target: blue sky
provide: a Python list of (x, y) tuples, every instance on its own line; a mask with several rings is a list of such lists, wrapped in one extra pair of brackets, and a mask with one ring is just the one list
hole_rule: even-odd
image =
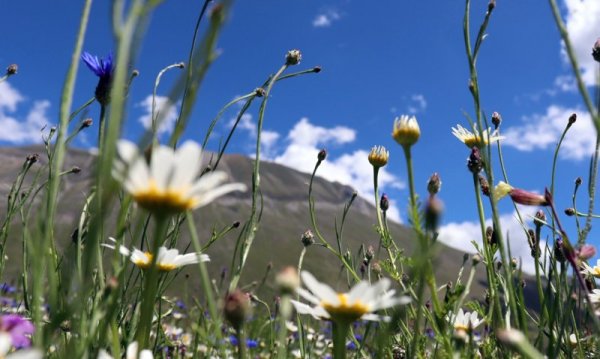
[[(371, 2), (353, 0), (309, 1), (266, 0), (236, 2), (218, 44), (221, 53), (202, 85), (199, 101), (185, 138), (201, 141), (211, 119), (226, 102), (257, 87), (282, 64), (287, 49), (300, 48), (304, 59), (296, 70), (321, 65), (324, 71), (277, 84), (271, 97), (264, 126), (263, 156), (268, 159), (304, 171), (312, 170), (318, 149), (326, 148), (330, 155), (319, 174), (355, 187), (364, 197), (371, 199), (372, 170), (365, 157), (373, 145), (384, 145), (390, 152), (390, 162), (382, 176), (384, 190), (393, 198), (397, 219), (406, 222), (406, 171), (401, 149), (390, 137), (394, 117), (405, 113), (417, 116), (423, 136), (414, 149), (416, 177), (419, 192), (425, 197), (425, 183), (432, 172), (439, 172), (444, 183), (440, 195), (446, 206), (440, 239), (460, 249), (473, 250), (469, 242), (479, 235), (470, 175), (465, 165), (469, 150), (451, 135), (451, 126), (468, 125), (463, 113), (473, 114), (473, 105), (467, 88), (468, 70), (462, 36), (463, 1), (408, 1), (386, 0)], [(576, 112), (579, 119), (568, 134), (558, 164), (557, 201), (561, 210), (569, 206), (575, 177), (587, 179), (589, 158), (595, 141), (594, 129), (573, 85), (573, 80), (549, 6), (545, 1), (498, 1), (478, 63), (484, 113), (500, 112), (502, 116), (503, 150), (510, 181), (514, 186), (540, 192), (549, 184), (553, 149), (570, 114)], [(23, 2), (14, 1), (3, 4), (5, 38), (0, 48), (0, 66), (18, 63), (20, 72), (0, 87), (0, 144), (22, 145), (41, 141), (40, 127), (56, 123), (60, 93), (77, 30), (81, 5), (66, 0)], [(186, 59), (200, 2), (166, 0), (152, 17), (135, 66), (141, 73), (133, 85), (124, 137), (136, 140), (144, 130), (143, 119), (147, 114), (156, 73), (166, 66)], [(565, 0), (560, 6), (571, 33), (587, 83), (592, 86), (597, 68), (589, 53), (600, 32), (600, 1)], [(84, 49), (104, 57), (113, 47), (108, 2), (95, 1)], [(513, 219), (512, 204), (504, 199), (501, 208), (513, 251), (527, 262), (529, 250), (517, 223)], [(234, 137), (230, 152), (251, 154), (257, 110), (255, 106), (244, 119), (241, 130)], [(92, 97), (97, 78), (82, 65), (78, 74), (75, 107)], [(476, 32), (487, 6), (487, 1), (476, 0), (472, 6), (472, 28)], [(235, 113), (230, 111), (216, 129), (211, 145), (214, 150)], [(74, 142), (77, 147), (95, 147), (95, 126)], [(164, 76), (158, 95), (166, 95), (179, 70), (173, 70)], [(94, 105), (88, 115), (97, 119), (98, 105)], [(581, 190), (580, 208), (586, 200)], [(592, 230), (591, 242), (598, 245)]]

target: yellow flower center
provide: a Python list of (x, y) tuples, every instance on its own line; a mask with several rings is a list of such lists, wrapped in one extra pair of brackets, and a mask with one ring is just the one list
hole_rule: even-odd
[(482, 147), (482, 144), (487, 146), (487, 142), (484, 138), (483, 142), (478, 136), (472, 135), (473, 136), (464, 137), (464, 142), (469, 148), (478, 147)]
[(420, 128), (408, 125), (404, 126), (399, 126), (395, 128), (392, 135), (396, 142), (402, 145), (406, 145), (410, 146), (416, 143), (420, 136)]
[(144, 252), (144, 258), (137, 259), (132, 262), (138, 267), (142, 269), (148, 269), (150, 266), (153, 258), (152, 254), (148, 252)]
[(360, 318), (365, 314), (370, 312), (369, 307), (365, 304), (358, 300), (351, 303), (348, 302), (348, 297), (346, 293), (341, 293), (337, 295), (339, 304), (335, 305), (324, 301), (320, 304), (330, 315), (333, 320), (337, 321), (352, 322)]
[(458, 324), (454, 324), (454, 329), (457, 331), (462, 331), (467, 332), (469, 331), (469, 327), (466, 325), (462, 323), (456, 323)]
[[(153, 259), (153, 255), (149, 252), (144, 252), (144, 258), (137, 259), (132, 262), (139, 268), (142, 269), (149, 269)], [(156, 263), (156, 265), (159, 271), (171, 271), (178, 268), (177, 267), (177, 266), (173, 264), (169, 263)]]
[(170, 213), (177, 212), (183, 212), (194, 208), (196, 203), (195, 199), (186, 195), (187, 191), (184, 189), (171, 189), (163, 190), (158, 188), (154, 180), (151, 180), (147, 188), (132, 194), (135, 201), (142, 207), (152, 212), (166, 212)]
[(600, 278), (600, 267), (596, 266), (592, 268), (592, 275), (597, 278)]

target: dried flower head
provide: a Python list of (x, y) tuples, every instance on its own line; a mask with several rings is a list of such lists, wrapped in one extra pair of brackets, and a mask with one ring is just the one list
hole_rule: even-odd
[(402, 115), (394, 120), (394, 123), (392, 135), (396, 142), (403, 146), (407, 146), (409, 147), (415, 144), (418, 140), (421, 134), (419, 125), (415, 116)]
[(238, 330), (242, 327), (244, 323), (249, 316), (252, 310), (250, 301), (248, 295), (237, 288), (236, 290), (226, 295), (224, 306), (223, 309), (226, 320), (230, 322), (235, 329)]
[(303, 233), (301, 237), (301, 241), (304, 247), (307, 247), (313, 244), (314, 244), (315, 240), (314, 241), (314, 236), (313, 232), (309, 229)]
[(380, 209), (384, 212), (385, 212), (389, 209), (390, 203), (387, 194), (383, 193), (381, 196), (380, 201)]
[(6, 76), (11, 76), (17, 74), (18, 70), (18, 65), (16, 64), (12, 64), (8, 66), (6, 70)]

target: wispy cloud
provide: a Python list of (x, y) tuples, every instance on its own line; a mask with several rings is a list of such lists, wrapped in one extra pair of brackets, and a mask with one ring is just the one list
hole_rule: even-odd
[[(591, 55), (591, 50), (596, 40), (600, 35), (600, 23), (598, 20), (600, 17), (600, 1), (596, 0), (564, 0), (566, 11), (565, 24), (581, 69), (584, 82), (588, 85), (594, 85), (596, 81), (595, 74), (597, 64), (593, 59)], [(563, 43), (562, 50), (563, 59), (566, 63), (570, 63)]]
[(49, 125), (49, 121), (46, 112), (50, 106), (50, 102), (46, 100), (35, 101), (25, 117), (21, 117), (16, 114), (19, 104), (25, 101), (24, 96), (7, 82), (2, 82), (0, 85), (0, 128), (3, 128), (0, 132), (0, 141), (4, 141), (15, 144), (32, 143), (37, 143), (42, 141), (41, 130)]
[[(261, 132), (261, 150), (265, 158), (269, 158), (273, 156), (274, 147), (280, 137), (280, 134), (274, 131), (263, 129)], [(255, 123), (251, 114), (246, 113), (242, 115), (242, 116), (238, 124), (237, 129), (242, 130), (248, 132), (249, 138), (253, 140), (253, 146), (256, 139), (257, 133), (257, 124)], [(235, 122), (235, 118), (231, 118), (228, 124), (229, 128), (233, 126)]]
[(417, 113), (425, 111), (427, 107), (427, 102), (423, 94), (415, 94), (410, 97), (410, 102), (407, 110), (411, 114), (417, 114)]
[[(159, 136), (163, 134), (172, 132), (178, 115), (177, 110), (175, 105), (169, 101), (168, 97), (162, 96), (156, 96), (155, 111), (155, 115), (157, 119), (163, 118), (162, 122), (157, 130)], [(148, 95), (145, 99), (138, 103), (137, 106), (143, 108), (144, 114), (138, 119), (145, 129), (150, 129), (152, 122), (152, 95)]]
[[(533, 258), (531, 256), (531, 250), (528, 244), (527, 238), (522, 226), (517, 219), (516, 212), (499, 216), (500, 220), (503, 238), (509, 241), (512, 256), (521, 260), (523, 271), (527, 273), (533, 273), (535, 270)], [(483, 244), (480, 223), (478, 222), (464, 221), (466, 222), (451, 222), (441, 227), (439, 231), (439, 239), (442, 243), (465, 252), (474, 253), (475, 249), (472, 243), (474, 241), (481, 247)], [(534, 207), (519, 207), (522, 218), (531, 227), (531, 218), (537, 209)], [(546, 245), (545, 241), (540, 241), (540, 248), (544, 249)], [(489, 218), (486, 222), (486, 226), (491, 226), (492, 222)]]
[(338, 11), (333, 9), (329, 9), (316, 15), (312, 22), (313, 27), (321, 28), (322, 27), (327, 27), (331, 26), (334, 21), (338, 21), (341, 17), (341, 16)]
[(554, 149), (559, 140), (571, 114), (577, 113), (577, 121), (569, 130), (561, 146), (560, 157), (568, 159), (580, 160), (586, 158), (593, 153), (595, 144), (595, 130), (591, 121), (589, 114), (585, 111), (573, 108), (567, 108), (555, 105), (548, 107), (545, 114), (536, 114), (523, 118), (523, 126), (511, 126), (502, 133), (506, 138), (502, 141), (505, 146), (513, 147), (521, 151), (526, 151)]

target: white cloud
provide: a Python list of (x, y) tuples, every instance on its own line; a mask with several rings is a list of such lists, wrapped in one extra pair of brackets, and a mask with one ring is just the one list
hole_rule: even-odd
[[(178, 115), (176, 107), (169, 101), (168, 97), (156, 95), (155, 114), (156, 119), (163, 119), (157, 131), (159, 136), (165, 133), (172, 133)], [(142, 107), (145, 113), (138, 119), (145, 129), (150, 129), (152, 122), (152, 95), (148, 95), (145, 99), (137, 104), (138, 107)]]
[[(356, 132), (348, 127), (340, 126), (329, 128), (322, 127), (311, 124), (307, 118), (301, 118), (290, 131), (286, 139), (288, 143), (284, 150), (278, 155), (269, 159), (273, 161), (293, 168), (303, 172), (309, 173), (313, 171), (320, 148), (329, 145), (339, 145), (353, 142), (356, 137)], [(330, 154), (320, 167), (316, 175), (331, 181), (335, 181), (353, 187), (359, 195), (369, 201), (373, 201), (374, 194), (373, 187), (373, 170), (368, 160), (368, 151), (360, 149), (340, 155), (336, 159)], [(379, 180), (380, 192), (387, 188), (404, 188), (405, 184), (399, 179), (382, 168), (379, 173)], [(388, 215), (390, 219), (400, 222), (399, 209), (391, 202), (390, 209)]]
[(561, 146), (560, 154), (563, 158), (579, 160), (586, 158), (594, 152), (596, 133), (589, 114), (583, 110), (552, 105), (548, 107), (545, 114), (536, 114), (532, 116), (524, 118), (525, 125), (509, 127), (503, 134), (506, 138), (502, 141), (504, 145), (513, 147), (521, 151), (532, 151), (538, 149), (554, 149), (559, 140), (571, 114), (577, 113), (577, 120), (568, 131), (564, 140)]
[(0, 141), (4, 141), (16, 144), (21, 144), (29, 142), (41, 142), (42, 138), (41, 130), (49, 125), (49, 123), (46, 112), (50, 106), (50, 102), (46, 100), (35, 101), (24, 119), (17, 117), (15, 113), (20, 103), (26, 100), (18, 90), (14, 88), (7, 82), (2, 82), (0, 85), (0, 128), (3, 128), (0, 132)]
[(341, 16), (340, 15), (336, 10), (328, 10), (326, 11), (321, 13), (317, 15), (314, 19), (312, 23), (313, 27), (327, 27), (331, 26), (333, 22), (339, 20)]
[[(600, 35), (600, 23), (598, 20), (600, 17), (600, 1), (596, 0), (565, 0), (566, 11), (565, 24), (569, 34), (579, 65), (581, 68), (584, 81), (588, 85), (594, 85), (596, 81), (595, 74), (597, 64), (593, 59), (591, 55), (592, 48), (595, 42)], [(566, 63), (570, 63), (563, 45), (562, 51), (563, 59)]]
[[(517, 219), (516, 212), (508, 214), (501, 215), (500, 220), (502, 231), (502, 235), (505, 241), (508, 239), (510, 246), (512, 256), (521, 260), (523, 271), (527, 273), (535, 273), (534, 261), (531, 255), (531, 250), (528, 243), (527, 238), (522, 226)], [(439, 239), (442, 243), (465, 252), (473, 253), (476, 251), (471, 241), (475, 241), (481, 248), (483, 244), (480, 223), (476, 222), (464, 221), (466, 222), (452, 222), (442, 226), (439, 231)], [(530, 219), (538, 208), (518, 206), (523, 220), (529, 224), (529, 228), (532, 228)], [(546, 245), (545, 241), (540, 241), (540, 248), (544, 249)], [(486, 221), (486, 227), (492, 225), (491, 218)]]

